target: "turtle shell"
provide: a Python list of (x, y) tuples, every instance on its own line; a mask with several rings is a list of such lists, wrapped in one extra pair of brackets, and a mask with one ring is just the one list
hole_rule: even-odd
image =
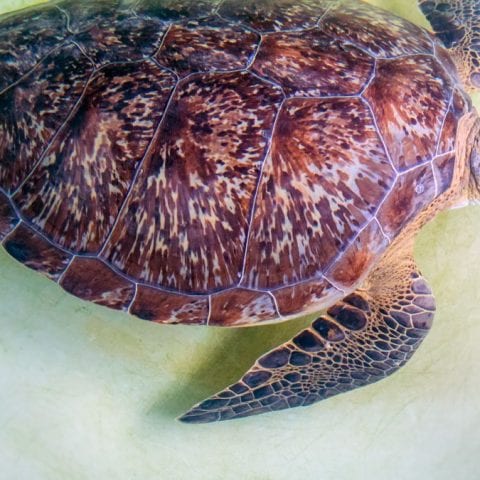
[(122, 310), (151, 321), (232, 326), (273, 321), (320, 309), (357, 286), (393, 240), (433, 199), (449, 188), (455, 166), (454, 143), (458, 119), (470, 108), (446, 51), (426, 31), (390, 14), (358, 1), (286, 0), (157, 0), (128, 3), (97, 1), (61, 2), (3, 17), (0, 26), (0, 236), (5, 249), (22, 263), (45, 274), (77, 297)]

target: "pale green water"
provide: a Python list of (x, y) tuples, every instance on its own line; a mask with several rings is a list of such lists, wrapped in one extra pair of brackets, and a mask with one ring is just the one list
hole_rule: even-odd
[[(417, 259), (435, 291), (439, 309), (432, 332), (409, 365), (387, 380), (310, 407), (213, 425), (187, 426), (173, 420), (192, 404), (237, 378), (259, 354), (297, 331), (303, 321), (262, 328), (227, 330), (153, 325), (74, 299), (48, 280), (20, 265), (0, 250), (0, 480), (128, 479), (195, 480), (372, 479), (470, 480), (479, 479), (480, 463), (480, 352), (479, 291), (480, 207), (445, 213), (423, 231), (417, 243)], [(399, 11), (418, 19), (413, 1), (397, 2)], [(24, 2), (0, 2), (0, 8)]]

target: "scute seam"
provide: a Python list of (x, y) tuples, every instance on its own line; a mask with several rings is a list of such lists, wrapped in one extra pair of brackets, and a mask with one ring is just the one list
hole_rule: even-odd
[(446, 112), (443, 119), (438, 135), (437, 140), (434, 157), (438, 156), (439, 154), (441, 139), (443, 131), (445, 126), (446, 120), (450, 111), (450, 109), (453, 104), (453, 99), (455, 91), (455, 88), (453, 88), (451, 93), (449, 102), (447, 106)]
[(267, 292), (271, 299), (275, 308), (276, 318), (281, 321), (284, 320), (284, 316), (280, 313), (278, 302), (272, 291), (269, 291)]
[(375, 129), (383, 147), (390, 165), (397, 176), (400, 174), (394, 163), (388, 148), (387, 147), (385, 140), (379, 128), (376, 116), (371, 106), (369, 101), (362, 95), (360, 95), (360, 98), (366, 106), (370, 113), (371, 118), (375, 127)]
[(264, 158), (263, 158), (259, 173), (252, 197), (252, 201), (248, 218), (249, 218), (247, 226), (246, 237), (243, 254), (241, 275), (236, 287), (238, 287), (243, 283), (245, 275), (247, 260), (248, 246), (249, 246), (251, 230), (255, 214), (258, 196), (266, 162), (272, 150), (273, 140), (278, 119), (285, 103), (285, 93), (283, 93), (284, 97), (277, 110), (273, 124), (268, 146), (266, 150)]
[(142, 169), (145, 160), (153, 147), (155, 141), (158, 133), (159, 132), (165, 118), (165, 113), (168, 109), (171, 103), (181, 81), (179, 81), (177, 76), (176, 82), (170, 93), (163, 112), (162, 117), (155, 128), (151, 139), (141, 159), (138, 163), (133, 176), (129, 187), (127, 191), (110, 230), (98, 252), (98, 257), (100, 258), (104, 252), (118, 223), (132, 193), (134, 187)]
[(74, 32), (70, 27), (70, 16), (68, 12), (59, 6), (55, 4), (55, 8), (65, 17), (65, 27), (68, 32), (73, 35), (77, 33), (78, 32)]
[[(23, 180), (12, 193), (7, 196), (13, 201), (13, 198), (22, 188), (41, 164), (49, 150), (75, 113), (78, 107), (82, 102), (91, 80), (94, 76), (96, 74), (95, 65), (92, 65), (93, 68), (85, 82), (85, 84), (80, 95), (61, 124), (57, 129), (39, 156), (38, 160), (33, 165), (30, 171)], [(76, 48), (78, 48), (74, 43), (69, 42), (63, 46), (70, 45)], [(83, 53), (80, 49), (80, 52), (83, 56)], [(87, 57), (86, 57), (89, 61), (91, 60)]]

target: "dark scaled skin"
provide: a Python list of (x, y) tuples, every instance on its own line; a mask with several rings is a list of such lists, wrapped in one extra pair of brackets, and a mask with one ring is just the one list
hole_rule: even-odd
[[(413, 258), (406, 258), (399, 266), (395, 258), (386, 263), (390, 276), (381, 278), (385, 270), (380, 269), (371, 276), (373, 283), (380, 280), (383, 287), (374, 297), (366, 290), (351, 294), (330, 308), (325, 315), (315, 320), (310, 328), (301, 332), (290, 341), (260, 358), (253, 367), (239, 381), (222, 392), (199, 404), (181, 418), (182, 421), (199, 423), (237, 418), (281, 409), (307, 405), (340, 393), (381, 380), (405, 364), (425, 337), (431, 326), (435, 309), (435, 302), (428, 285), (416, 270)], [(393, 303), (391, 298), (392, 288), (399, 295)]]
[(384, 253), (424, 209), (450, 189), (455, 169), (455, 141), (459, 120), (472, 109), (447, 51), (431, 34), (397, 17), (355, 0), (191, 0), (83, 1), (66, 0), (0, 18), (0, 242), (20, 262), (46, 275), (76, 296), (159, 323), (233, 326), (273, 322), (330, 307), (329, 314), (290, 342), (260, 360), (240, 382), (192, 411), (183, 420), (210, 421), (300, 405), (379, 379), (406, 362), (430, 326), (434, 304), (415, 304), (416, 296), (431, 292), (415, 292), (415, 279), (421, 278), (414, 264), (407, 258), (394, 285), (403, 303), (379, 299), (367, 288), (352, 294), (378, 265)]
[(418, 0), (419, 6), (431, 25), (434, 31), (444, 46), (448, 48), (458, 68), (463, 84), (470, 90), (480, 88), (480, 52), (478, 46), (480, 39), (480, 25), (478, 21), (480, 14), (480, 3), (476, 0), (452, 0), (448, 2), (441, 0)]

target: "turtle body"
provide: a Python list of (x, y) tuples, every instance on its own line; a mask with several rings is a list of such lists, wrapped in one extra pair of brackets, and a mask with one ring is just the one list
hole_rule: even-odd
[[(348, 332), (359, 331), (378, 342), (380, 310), (357, 290), (380, 276), (384, 284), (402, 279), (392, 274), (387, 280), (377, 271), (391, 257), (404, 234), (457, 198), (467, 170), (455, 147), (462, 119), (475, 116), (451, 55), (436, 36), (402, 19), (356, 0), (249, 0), (241, 1), (142, 0), (128, 3), (113, 1), (59, 2), (3, 17), (0, 26), (0, 238), (5, 249), (20, 262), (47, 275), (73, 295), (156, 322), (232, 326), (273, 322), (330, 307), (328, 315), (288, 344), (266, 356), (241, 382), (184, 418), (191, 421), (210, 421), (305, 404), (377, 379), (380, 367), (358, 363), (354, 367), (370, 376), (351, 375), (329, 387), (304, 388), (296, 377), (314, 376), (306, 367), (326, 344), (347, 342)], [(434, 304), (428, 287), (408, 259), (409, 289), (423, 297), (419, 305), (395, 316), (397, 341), (410, 345), (388, 358), (383, 376), (407, 360), (430, 325)], [(261, 389), (268, 400), (230, 400), (244, 392)], [(423, 2), (439, 23), (435, 2)], [(386, 355), (372, 354), (371, 363), (381, 363)], [(416, 342), (406, 342), (411, 327)], [(344, 359), (340, 363), (349, 371), (353, 365)]]
[[(237, 2), (225, 2), (221, 5), (179, 2), (123, 6), (110, 2), (51, 6), (4, 21), (3, 31), (16, 62), (7, 64), (13, 85), (6, 85), (0, 100), (3, 109), (0, 175), (3, 211), (2, 233), (6, 250), (22, 262), (45, 273), (74, 295), (154, 321), (222, 325), (261, 323), (320, 309), (356, 286), (394, 238), (427, 205), (450, 186), (454, 163), (453, 144), (457, 122), (468, 108), (452, 70), (435, 49), (441, 49), (427, 33), (410, 24), (358, 2)], [(39, 32), (50, 32), (32, 59), (22, 56)]]

